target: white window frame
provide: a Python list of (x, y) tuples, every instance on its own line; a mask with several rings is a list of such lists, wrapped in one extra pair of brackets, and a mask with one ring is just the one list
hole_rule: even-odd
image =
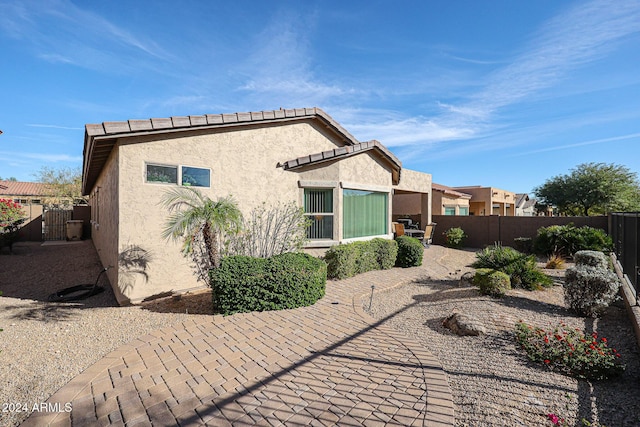
[[(207, 170), (209, 174), (209, 186), (192, 186), (195, 188), (212, 188), (212, 172), (211, 168), (191, 165), (185, 165), (167, 164), (159, 162), (145, 162), (144, 171), (144, 180), (145, 184), (158, 185), (183, 186), (191, 186), (189, 185), (184, 185), (183, 180), (183, 172), (184, 168), (191, 168), (196, 169)], [(176, 183), (172, 182), (150, 181), (147, 179), (148, 173), (148, 166), (152, 166), (170, 168), (176, 168)]]

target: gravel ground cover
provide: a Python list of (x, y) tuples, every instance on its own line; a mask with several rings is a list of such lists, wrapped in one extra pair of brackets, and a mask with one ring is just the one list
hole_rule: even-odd
[[(483, 296), (472, 286), (458, 279), (464, 272), (473, 270), (468, 265), (475, 260), (474, 252), (446, 249), (443, 256), (433, 259), (425, 252), (425, 262), (448, 267), (425, 270), (437, 272), (417, 281), (374, 296), (369, 310), (369, 300), (364, 300), (364, 307), (374, 318), (382, 318), (396, 312), (389, 322), (395, 328), (422, 343), (440, 360), (448, 377), (453, 393), (457, 426), (553, 426), (547, 415), (552, 413), (564, 418), (568, 426), (583, 425), (582, 418), (596, 425), (617, 426), (640, 426), (640, 357), (631, 325), (622, 302), (615, 303), (601, 319), (587, 319), (576, 315), (564, 307), (562, 285), (564, 270), (544, 270), (555, 279), (556, 285), (546, 291), (511, 290), (502, 300)], [(622, 376), (611, 380), (594, 382), (580, 381), (550, 371), (541, 366), (529, 362), (524, 354), (516, 348), (513, 332), (515, 323), (520, 320), (544, 328), (551, 328), (562, 321), (570, 326), (607, 337), (611, 346), (619, 350), (627, 367)], [(441, 321), (455, 311), (477, 317), (487, 329), (487, 335), (476, 337), (459, 337), (444, 327)]]
[[(640, 426), (640, 358), (630, 324), (622, 305), (617, 302), (603, 318), (594, 321), (573, 315), (563, 306), (561, 285), (540, 293), (514, 290), (501, 300), (481, 296), (476, 290), (458, 280), (475, 258), (473, 251), (454, 250), (433, 246), (425, 251), (424, 277), (417, 281), (373, 297), (370, 313), (379, 318), (398, 311), (389, 322), (396, 328), (422, 343), (439, 358), (449, 378), (456, 406), (456, 423), (460, 426), (551, 426), (545, 414), (554, 412), (574, 425), (583, 417), (610, 426)], [(91, 241), (44, 246), (37, 243), (20, 243), (14, 247), (14, 254), (0, 253), (0, 317), (0, 385), (0, 426), (16, 426), (27, 417), (33, 406), (43, 402), (62, 386), (115, 348), (155, 329), (178, 324), (193, 316), (212, 315), (211, 296), (207, 293), (157, 300), (138, 307), (119, 307), (106, 280), (100, 280), (106, 291), (79, 303), (56, 304), (47, 302), (47, 296), (53, 292), (72, 285), (94, 282), (102, 267)], [(540, 327), (555, 325), (558, 321), (606, 336), (622, 355), (628, 367), (623, 376), (611, 381), (588, 383), (550, 372), (529, 363), (515, 347), (511, 331), (515, 322), (521, 319)], [(455, 310), (475, 315), (486, 325), (489, 334), (482, 337), (460, 337), (453, 335), (442, 326), (442, 320)], [(547, 271), (561, 279), (562, 271)], [(363, 300), (368, 310), (370, 301), (368, 297)]]
[[(78, 303), (48, 303), (47, 298), (49, 294), (73, 285), (94, 283), (102, 267), (90, 240), (56, 245), (45, 245), (29, 242), (16, 244), (13, 254), (8, 254), (7, 249), (0, 255), (0, 324), (0, 336), (0, 426), (16, 426), (26, 418), (34, 406), (46, 401), (53, 393), (88, 367), (119, 346), (161, 327), (177, 324), (206, 311), (199, 307), (203, 302), (210, 301), (210, 297), (195, 304), (187, 297), (181, 302), (170, 300), (150, 304), (144, 307), (119, 307), (107, 281), (102, 278), (100, 284), (105, 286), (105, 292)], [(190, 314), (184, 314), (191, 307)]]

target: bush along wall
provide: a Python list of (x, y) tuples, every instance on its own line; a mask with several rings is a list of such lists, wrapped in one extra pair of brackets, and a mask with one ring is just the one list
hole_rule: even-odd
[(333, 279), (343, 279), (372, 270), (388, 269), (392, 268), (395, 264), (398, 251), (398, 246), (395, 241), (381, 238), (377, 238), (369, 241), (360, 241), (334, 246), (328, 250), (325, 256), (325, 260), (327, 264), (327, 277)]
[(327, 276), (326, 264), (322, 260), (303, 253), (285, 253), (268, 258), (256, 258), (245, 256), (230, 256), (223, 259), (219, 268), (210, 271), (210, 283), (213, 290), (213, 303), (224, 316), (240, 312), (262, 311), (287, 309), (311, 305), (324, 296)]
[(569, 257), (573, 256), (577, 251), (586, 250), (590, 250), (606, 252), (611, 251), (613, 246), (612, 239), (602, 230), (586, 226), (580, 227), (576, 227), (572, 224), (566, 225), (554, 225), (538, 229), (537, 235), (533, 242), (533, 249), (537, 254), (546, 255), (557, 254)]

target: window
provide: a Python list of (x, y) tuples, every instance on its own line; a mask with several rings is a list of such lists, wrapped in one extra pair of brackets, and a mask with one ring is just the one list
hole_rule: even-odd
[(369, 236), (384, 235), (388, 233), (388, 193), (345, 189), (343, 192), (343, 238), (352, 238)]
[(468, 216), (469, 214), (469, 208), (467, 207), (459, 207), (459, 215), (464, 216)]
[(146, 169), (146, 178), (147, 182), (170, 183), (177, 184), (177, 173), (178, 169), (177, 166), (163, 166), (157, 165), (147, 164)]
[[(174, 166), (146, 164), (146, 182), (157, 183), (164, 183), (181, 185), (186, 186), (210, 187), (210, 169), (184, 166)], [(180, 181), (177, 180), (179, 175)]]
[(305, 215), (312, 221), (307, 230), (307, 239), (333, 239), (333, 189), (318, 189), (304, 188), (304, 207)]
[(210, 170), (201, 168), (190, 167), (182, 166), (182, 185), (187, 186), (210, 187)]
[(455, 215), (455, 207), (445, 207), (444, 211), (444, 215), (447, 215), (451, 216)]

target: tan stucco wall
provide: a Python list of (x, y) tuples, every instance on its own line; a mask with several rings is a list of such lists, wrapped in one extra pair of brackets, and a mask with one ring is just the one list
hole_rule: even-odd
[(403, 192), (409, 192), (417, 194), (418, 198), (404, 197), (397, 198), (404, 193), (398, 193), (393, 196), (394, 204), (398, 204), (393, 211), (398, 214), (412, 214), (402, 211), (406, 209), (411, 211), (415, 210), (415, 203), (419, 204), (420, 223), (422, 227), (432, 222), (432, 202), (433, 198), (432, 185), (432, 175), (427, 173), (412, 170), (403, 168), (401, 172), (399, 185), (394, 186), (394, 190), (399, 190)]
[[(205, 168), (211, 169), (211, 188), (197, 188), (205, 195), (214, 199), (232, 194), (244, 214), (262, 203), (295, 201), (302, 205), (303, 190), (300, 181), (328, 181), (337, 183), (336, 188), (345, 187), (391, 192), (392, 180), (389, 169), (378, 161), (375, 154), (368, 152), (305, 170), (287, 171), (276, 165), (291, 159), (332, 149), (343, 144), (311, 122), (298, 122), (286, 125), (254, 127), (216, 133), (195, 132), (174, 135), (133, 137), (119, 144), (112, 154), (96, 184), (100, 188), (100, 225), (94, 229), (94, 242), (104, 265), (119, 265), (119, 269), (108, 274), (121, 303), (128, 301), (137, 303), (146, 297), (168, 291), (181, 292), (191, 289), (205, 287), (206, 283), (198, 282), (193, 264), (180, 253), (180, 242), (166, 242), (160, 237), (168, 212), (159, 204), (163, 193), (176, 185), (145, 182), (146, 163)], [(341, 191), (337, 191), (339, 197), (336, 218), (341, 218)], [(338, 221), (336, 227), (337, 237), (342, 233)], [(135, 258), (144, 262), (130, 264)], [(391, 208), (391, 196), (389, 202), (389, 216)]]
[[(515, 193), (500, 189), (491, 187), (455, 187), (456, 190), (472, 195), (470, 202), (470, 213), (477, 215), (490, 215), (494, 214), (501, 215), (515, 216)], [(498, 204), (499, 206), (496, 213), (493, 212), (493, 204)], [(508, 209), (506, 205), (510, 205)]]
[(469, 199), (460, 197), (450, 197), (440, 191), (433, 191), (433, 196), (432, 209), (433, 215), (445, 215), (445, 207), (449, 208), (452, 207), (456, 209), (456, 215), (459, 215), (459, 210), (461, 207), (465, 207), (469, 208)]
[[(115, 147), (105, 165), (89, 196), (89, 201), (92, 211), (92, 232), (92, 239), (103, 266), (114, 266), (107, 271), (107, 276), (112, 285), (119, 283), (119, 271), (118, 267), (119, 241), (118, 228), (119, 220), (118, 197), (118, 148)], [(126, 303), (128, 299), (126, 294), (119, 286), (112, 286), (116, 297), (119, 303)]]
[[(322, 188), (334, 188), (334, 220), (333, 224), (334, 238), (332, 242), (310, 242), (311, 246), (324, 245), (330, 245), (340, 241), (343, 232), (341, 219), (343, 214), (342, 188), (383, 192), (388, 193), (389, 207), (388, 215), (390, 219), (392, 204), (391, 200), (392, 178), (390, 170), (379, 161), (375, 154), (371, 152), (366, 152), (337, 161), (321, 164), (306, 168), (299, 173), (299, 182), (301, 189), (299, 195), (299, 201), (302, 206), (303, 187), (311, 188), (315, 187)], [(386, 237), (391, 237), (391, 226), (389, 220), (389, 229)]]
[(432, 175), (427, 173), (412, 170), (403, 168), (401, 172), (400, 182), (395, 188), (401, 190), (431, 194), (432, 190)]

